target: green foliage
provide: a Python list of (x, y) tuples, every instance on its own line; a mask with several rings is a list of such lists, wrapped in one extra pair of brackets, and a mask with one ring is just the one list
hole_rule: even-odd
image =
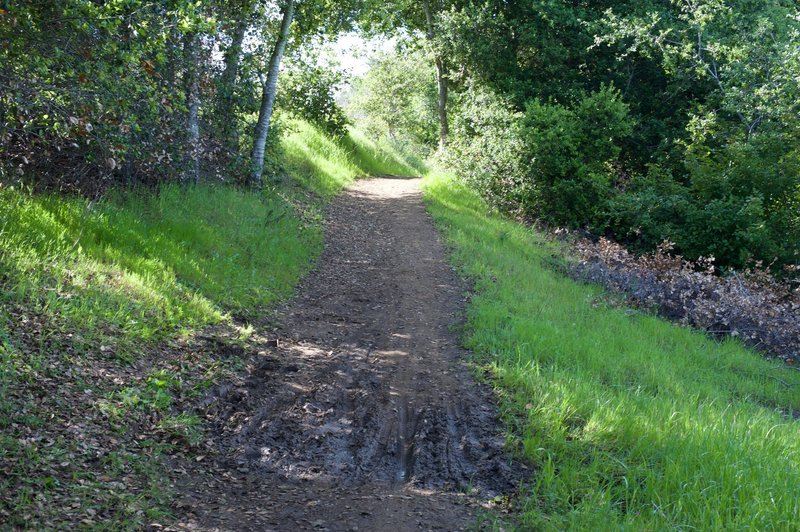
[(475, 283), (476, 293), (470, 300), (465, 342), (476, 354), (476, 361), (491, 373), (503, 399), (502, 411), (509, 426), (511, 442), (535, 467), (531, 485), (526, 488), (521, 528), (540, 530), (586, 530), (609, 529), (654, 530), (685, 528), (704, 530), (739, 529), (793, 529), (800, 518), (795, 494), (800, 487), (798, 422), (793, 418), (800, 409), (800, 374), (777, 363), (769, 362), (734, 341), (717, 343), (702, 334), (606, 303), (607, 297), (596, 287), (581, 285), (557, 275), (547, 265), (560, 249), (528, 228), (487, 213), (487, 207), (474, 193), (446, 179), (429, 179), (425, 187), (429, 208), (453, 250), (453, 262)]
[[(798, 215), (797, 207), (800, 173), (798, 162), (798, 86), (796, 74), (800, 69), (798, 58), (798, 12), (779, 2), (766, 2), (756, 5), (750, 2), (700, 2), (674, 8), (673, 17), (619, 15), (609, 10), (599, 29), (604, 31), (603, 41), (622, 45), (626, 52), (635, 47), (654, 59), (681, 84), (705, 84), (703, 97), (692, 100), (683, 138), (676, 143), (683, 160), (679, 162), (657, 161), (666, 171), (653, 167), (657, 175), (672, 173), (681, 185), (670, 186), (681, 193), (665, 200), (666, 206), (654, 207), (662, 212), (653, 216), (648, 206), (634, 207), (635, 198), (618, 198), (609, 212), (618, 219), (610, 225), (619, 234), (638, 230), (675, 241), (679, 250), (688, 256), (713, 255), (723, 265), (740, 268), (756, 260), (783, 265), (797, 262)], [(638, 184), (636, 194), (653, 194), (653, 186)], [(620, 221), (638, 210), (637, 214), (620, 225)]]
[(544, 104), (538, 101), (529, 102), (523, 121), (522, 136), (526, 146), (524, 157), (530, 161), (528, 179), (532, 197), (523, 199), (522, 205), (527, 213), (540, 216), (551, 222), (577, 227), (591, 222), (609, 194), (613, 178), (613, 166), (620, 154), (619, 141), (631, 134), (633, 123), (629, 116), (627, 105), (621, 101), (619, 93), (610, 87), (602, 87), (599, 91), (584, 96), (570, 107), (557, 104)]
[(608, 204), (605, 221), (599, 225), (642, 249), (651, 249), (666, 238), (675, 243), (677, 248), (688, 257), (711, 256), (726, 267), (743, 268), (758, 260), (779, 265), (796, 263), (800, 255), (797, 243), (800, 238), (800, 219), (797, 215), (800, 185), (800, 171), (796, 153), (786, 155), (776, 164), (774, 156), (787, 149), (774, 143), (781, 142), (778, 138), (758, 134), (748, 142), (732, 143), (708, 157), (691, 157), (687, 163), (689, 183), (679, 183), (659, 166), (653, 166), (647, 176), (634, 178), (624, 193), (616, 194)]
[(425, 168), (422, 162), (412, 156), (407, 156), (389, 143), (375, 143), (357, 130), (351, 128), (344, 138), (333, 138), (317, 127), (304, 121), (290, 121), (290, 132), (285, 139), (286, 159), (286, 166), (293, 179), (306, 188), (323, 197), (331, 197), (356, 178), (365, 176), (391, 174), (398, 175), (417, 175), (423, 173)]
[(344, 82), (344, 75), (337, 69), (337, 65), (326, 65), (321, 62), (318, 54), (308, 55), (298, 55), (287, 62), (287, 67), (282, 74), (277, 102), (278, 107), (318, 126), (329, 135), (341, 138), (347, 134), (348, 119), (343, 110), (336, 101), (336, 94)]
[(553, 223), (579, 226), (592, 221), (610, 194), (613, 177), (612, 166), (620, 154), (619, 139), (629, 136), (633, 125), (626, 105), (621, 100), (618, 92), (609, 87), (602, 87), (599, 91), (585, 95), (569, 106), (532, 100), (523, 114), (514, 113), (507, 102), (487, 92), (468, 92), (461, 102), (459, 116), (454, 125), (454, 139), (450, 146), (449, 162), (496, 205), (519, 210), (526, 215), (540, 218)]
[(462, 82), (448, 162), (495, 205), (551, 223), (584, 227), (609, 234), (640, 250), (650, 250), (666, 238), (676, 243), (676, 251), (691, 259), (713, 254), (719, 267), (740, 268), (759, 260), (776, 268), (798, 263), (798, 192), (800, 185), (798, 162), (800, 87), (800, 13), (794, 4), (777, 0), (764, 2), (703, 0), (696, 2), (596, 2), (571, 5), (542, 1), (519, 4), (495, 1), (460, 3), (439, 17), (437, 45), (462, 69), (452, 76)]
[(514, 111), (509, 101), (490, 91), (477, 87), (469, 87), (457, 100), (458, 110), (451, 125), (451, 138), (446, 151), (443, 155), (444, 162), (457, 174), (496, 206), (508, 211), (518, 209), (525, 197), (531, 195), (531, 183), (525, 181), (527, 167), (524, 155), (526, 148), (522, 133), (521, 120), (522, 114)]
[(438, 122), (436, 80), (431, 58), (420, 49), (396, 50), (372, 58), (369, 71), (361, 78), (355, 81), (354, 93), (349, 105), (349, 113), (361, 128), (374, 139), (386, 138), (404, 146), (404, 151), (428, 154), (438, 141), (436, 130)]
[[(251, 169), (246, 155), (252, 151), (254, 125), (260, 106), (260, 95), (280, 20), (273, 15), (279, 3), (244, 0), (213, 2), (170, 0), (165, 2), (68, 0), (63, 2), (17, 2), (0, 11), (0, 166), (0, 181), (33, 183), (39, 188), (75, 191), (95, 198), (115, 185), (203, 179), (210, 182), (244, 182)], [(284, 107), (338, 135), (346, 133), (346, 118), (334, 99), (340, 76), (330, 69), (303, 60), (282, 74), (279, 85), (285, 88)], [(359, 2), (300, 1), (291, 39), (298, 56), (313, 58), (319, 36), (349, 29)], [(274, 129), (267, 149), (266, 174), (275, 174), (280, 167), (279, 131)]]
[[(290, 135), (291, 123), (284, 115), (276, 112), (270, 124), (270, 133), (266, 140), (263, 167), (263, 176), (276, 177), (282, 173), (287, 158), (285, 141), (286, 137)], [(240, 186), (246, 186), (250, 162), (248, 158), (240, 157), (227, 167), (239, 179), (234, 182)], [(254, 131), (259, 116), (255, 113), (241, 116), (242, 128), (248, 131)], [(251, 153), (254, 139), (250, 136), (239, 138), (240, 153)], [(231, 179), (220, 179), (225, 182)]]
[(0, 39), (5, 43), (0, 49), (0, 144), (5, 152), (1, 162), (6, 172), (19, 173), (53, 186), (78, 186), (95, 189), (102, 184), (98, 177), (125, 174), (127, 180), (140, 171), (153, 180), (181, 171), (185, 158), (183, 152), (183, 114), (186, 104), (183, 91), (176, 87), (176, 75), (183, 71), (178, 29), (182, 34), (213, 31), (213, 25), (198, 3), (178, 0), (156, 4), (137, 0), (99, 3), (86, 0), (71, 0), (57, 3), (37, 2), (13, 3), (0, 18)]

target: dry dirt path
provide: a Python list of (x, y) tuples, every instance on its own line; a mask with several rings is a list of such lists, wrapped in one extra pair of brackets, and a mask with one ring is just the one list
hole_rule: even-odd
[(357, 182), (330, 205), (326, 225), (326, 246), (317, 269), (303, 282), (296, 298), (281, 311), (280, 345), (263, 351), (244, 382), (224, 387), (206, 401), (205, 413), (217, 421), (220, 456), (212, 474), (188, 470), (179, 482), (181, 528), (210, 530), (460, 530), (473, 523), (476, 510), (494, 496), (513, 493), (527, 471), (521, 464), (510, 464), (488, 391), (471, 380), (456, 333), (451, 330), (464, 306), (463, 288), (447, 262), (443, 245), (423, 205), (419, 179), (376, 178)]

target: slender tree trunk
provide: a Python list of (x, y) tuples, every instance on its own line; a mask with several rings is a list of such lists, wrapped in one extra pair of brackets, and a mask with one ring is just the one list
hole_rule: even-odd
[[(449, 125), (447, 111), (448, 89), (448, 82), (446, 66), (444, 59), (438, 51), (434, 51), (434, 57), (437, 76), (438, 110), (440, 130), (439, 132), (440, 142), (440, 147), (444, 147), (449, 133)], [(429, 0), (423, 0), (423, 8), (426, 16), (427, 34), (427, 38), (432, 45), (435, 35), (432, 7)]]
[(252, 184), (260, 188), (262, 182), (262, 178), (265, 150), (274, 103), (276, 95), (280, 64), (283, 55), (288, 41), (291, 24), (294, 16), (295, 0), (287, 0), (283, 12), (283, 18), (280, 33), (271, 56), (269, 66), (267, 78), (263, 86), (262, 98), (258, 121), (255, 129), (254, 144), (252, 156)]
[(440, 58), (436, 58), (435, 63), (436, 63), (438, 90), (438, 110), (440, 126), (440, 146), (444, 148), (449, 132), (449, 125), (447, 111), (448, 89), (448, 81), (444, 61)]
[(250, 10), (249, 5), (237, 23), (231, 36), (232, 42), (225, 52), (224, 61), (225, 67), (220, 78), (220, 94), (219, 107), (217, 115), (221, 125), (223, 140), (229, 153), (238, 154), (239, 141), (238, 130), (236, 122), (234, 104), (234, 96), (238, 74), (243, 42), (248, 26)]
[(190, 173), (189, 177), (196, 185), (200, 181), (200, 137), (199, 114), (200, 103), (199, 86), (199, 67), (198, 40), (196, 34), (188, 34), (184, 41), (184, 54), (186, 65), (186, 83), (185, 88), (188, 111), (187, 130), (189, 138), (190, 162)]

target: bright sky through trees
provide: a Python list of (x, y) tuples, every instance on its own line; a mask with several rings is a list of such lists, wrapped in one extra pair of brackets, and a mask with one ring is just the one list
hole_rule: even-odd
[(349, 73), (353, 76), (360, 76), (365, 74), (369, 69), (369, 59), (376, 53), (382, 51), (390, 51), (396, 44), (396, 39), (392, 38), (388, 39), (381, 37), (376, 37), (368, 39), (355, 32), (351, 32), (343, 35), (337, 39), (333, 46), (335, 56), (341, 64), (341, 68)]

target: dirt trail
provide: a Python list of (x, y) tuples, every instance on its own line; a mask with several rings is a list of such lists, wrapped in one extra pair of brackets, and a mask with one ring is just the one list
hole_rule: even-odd
[(511, 465), (487, 390), (474, 384), (462, 362), (465, 355), (451, 329), (464, 305), (463, 290), (447, 262), (444, 249), (421, 200), (419, 179), (378, 179), (359, 181), (330, 205), (326, 228), (326, 246), (317, 270), (300, 287), (298, 296), (282, 310), (281, 344), (263, 351), (244, 382), (220, 388), (204, 401), (204, 413), (218, 424), (220, 457), (214, 475), (190, 470), (179, 479), (181, 527), (206, 530), (459, 530), (472, 524), (476, 509), (494, 496), (512, 493), (528, 471), (520, 464)]

